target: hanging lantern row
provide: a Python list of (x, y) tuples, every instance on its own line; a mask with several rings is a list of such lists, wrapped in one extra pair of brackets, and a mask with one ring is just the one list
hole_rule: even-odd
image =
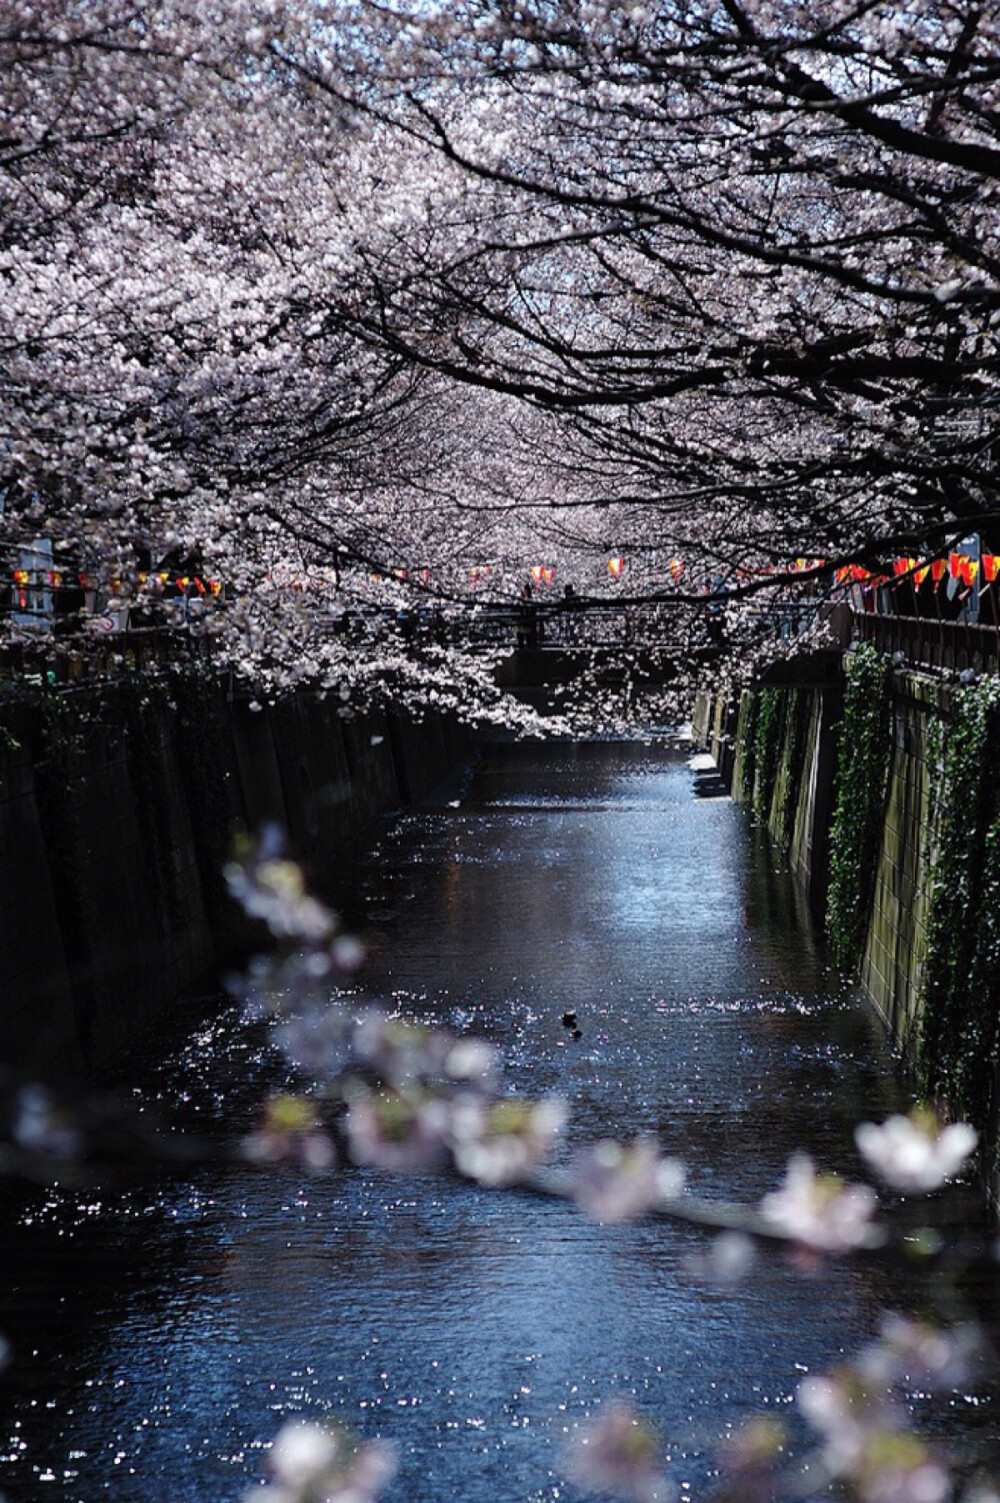
[(431, 572), (429, 568), (408, 568), (400, 566), (394, 566), (386, 572), (375, 568), (369, 570), (368, 577), (371, 582), (382, 582), (388, 577), (402, 582), (408, 579), (419, 580), (425, 583), (429, 581)]
[(1000, 570), (1000, 555), (988, 553), (975, 557), (961, 552), (951, 551), (948, 556), (922, 562), (918, 558), (902, 556), (892, 561), (891, 574), (871, 571), (861, 565), (853, 564), (842, 566), (835, 570), (834, 578), (837, 584), (859, 584), (864, 591), (883, 585), (897, 586), (909, 578), (917, 589), (930, 577), (936, 590), (946, 578), (957, 580), (967, 588), (980, 580), (980, 587), (986, 589), (992, 584)]
[[(76, 585), (84, 589), (95, 590), (103, 585), (112, 594), (121, 593), (123, 581), (117, 576), (103, 583), (95, 576), (81, 571), (73, 575), (57, 570), (34, 570), (18, 568), (12, 571), (11, 577), (14, 589), (21, 604), (28, 588), (45, 588), (58, 590)], [(221, 594), (221, 581), (185, 575), (172, 578), (168, 571), (152, 572), (140, 572), (134, 577), (140, 589), (166, 587), (172, 583), (182, 592), (192, 585), (199, 594)]]

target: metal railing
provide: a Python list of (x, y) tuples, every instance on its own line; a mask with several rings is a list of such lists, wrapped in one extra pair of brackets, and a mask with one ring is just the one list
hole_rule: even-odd
[(870, 643), (887, 654), (896, 655), (909, 666), (956, 672), (971, 670), (987, 672), (1000, 672), (1000, 627), (954, 621), (942, 621), (924, 618), (879, 615), (872, 613), (855, 613), (853, 617), (854, 640)]
[(61, 640), (48, 634), (24, 635), (0, 643), (0, 677), (66, 685), (105, 677), (127, 671), (139, 671), (212, 659), (214, 642), (211, 636), (177, 629), (140, 627), (106, 636), (81, 636)]
[[(626, 648), (667, 649), (671, 641), (670, 616), (664, 607), (527, 602), (516, 604), (481, 605), (457, 615), (433, 609), (352, 608), (317, 619), (317, 628), (359, 645), (397, 637), (418, 656), (434, 646), (453, 646), (473, 652), (621, 650)], [(778, 602), (760, 611), (756, 622), (762, 635), (788, 641), (825, 622), (829, 635), (846, 647), (849, 641), (867, 642), (913, 666), (935, 670), (1000, 672), (1000, 626), (858, 612), (825, 603)], [(74, 683), (128, 670), (137, 671), (183, 663), (212, 661), (216, 644), (216, 633), (194, 625), (178, 624), (171, 626), (138, 626), (102, 635), (84, 630), (64, 637), (52, 632), (31, 632), (0, 642), (0, 675), (57, 683)], [(724, 615), (704, 611), (705, 642), (723, 647)]]
[(511, 606), (486, 606), (447, 622), (449, 639), (471, 648), (542, 649), (605, 648), (660, 645), (664, 642), (666, 617), (658, 606), (592, 605), (582, 601), (571, 604), (528, 602)]

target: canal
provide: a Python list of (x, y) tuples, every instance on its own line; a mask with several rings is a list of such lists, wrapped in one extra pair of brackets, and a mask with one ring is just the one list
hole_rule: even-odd
[[(810, 1279), (769, 1258), (740, 1283), (721, 1285), (703, 1276), (704, 1235), (663, 1221), (600, 1227), (564, 1204), (417, 1175), (351, 1170), (334, 1177), (229, 1166), (113, 1189), (49, 1187), (17, 1198), (2, 1237), (8, 1275), (2, 1322), (13, 1352), (3, 1377), (1, 1490), (8, 1503), (53, 1496), (83, 1503), (219, 1503), (240, 1499), (262, 1472), (268, 1442), (289, 1414), (332, 1415), (398, 1446), (400, 1470), (387, 1495), (400, 1503), (575, 1498), (560, 1469), (565, 1436), (606, 1397), (627, 1396), (658, 1422), (682, 1497), (703, 1497), (717, 1440), (750, 1412), (792, 1413), (795, 1385), (871, 1336), (880, 1309), (903, 1297), (884, 1270), (831, 1263)], [(640, 743), (490, 747), (462, 787), (384, 824), (356, 873), (355, 890), (371, 952), (364, 987), (403, 1016), (432, 1017), (495, 1041), (519, 1092), (558, 1092), (571, 1102), (569, 1142), (650, 1131), (687, 1164), (690, 1187), (701, 1195), (753, 1201), (779, 1181), (790, 1151), (803, 1144), (822, 1165), (857, 1173), (851, 1130), (859, 1117), (882, 1118), (899, 1100), (871, 1018), (837, 989), (777, 855), (728, 798), (701, 797), (683, 752)], [(195, 1125), (250, 1120), (262, 1089), (283, 1079), (264, 1033), (225, 1001), (208, 1011), (194, 1007), (131, 1067), (133, 1097)], [(565, 1009), (577, 1012), (579, 1039), (561, 1022)]]

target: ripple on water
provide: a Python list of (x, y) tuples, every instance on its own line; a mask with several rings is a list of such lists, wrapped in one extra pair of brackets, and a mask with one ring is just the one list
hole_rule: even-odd
[[(868, 1337), (881, 1302), (902, 1295), (879, 1270), (829, 1267), (820, 1281), (796, 1278), (781, 1261), (760, 1262), (746, 1282), (723, 1288), (694, 1275), (706, 1239), (690, 1229), (660, 1222), (602, 1228), (560, 1204), (414, 1176), (404, 1180), (362, 1169), (311, 1179), (288, 1167), (267, 1173), (236, 1165), (122, 1192), (61, 1190), (27, 1199), (8, 1238), (15, 1306), (3, 1428), (7, 1503), (47, 1496), (135, 1503), (235, 1501), (260, 1472), (268, 1441), (286, 1415), (329, 1414), (398, 1442), (402, 1470), (389, 1495), (397, 1503), (573, 1498), (559, 1461), (567, 1435), (609, 1394), (633, 1396), (660, 1424), (681, 1496), (704, 1490), (716, 1441), (748, 1412), (790, 1412), (796, 1383)], [(773, 1185), (791, 1148), (804, 1141), (824, 1163), (851, 1164), (853, 1119), (895, 1104), (890, 1078), (866, 1017), (831, 989), (800, 905), (765, 846), (728, 801), (696, 799), (691, 769), (654, 748), (499, 747), (487, 756), (456, 807), (409, 813), (384, 827), (358, 877), (374, 939), (365, 985), (392, 1011), (483, 1033), (497, 1043), (515, 1090), (560, 1092), (573, 1106), (564, 1153), (598, 1136), (652, 1132), (685, 1160), (697, 1193), (753, 1200)], [(136, 1101), (196, 1123), (246, 1118), (262, 1091), (288, 1079), (263, 1030), (223, 1001), (141, 1073)], [(566, 1007), (577, 1011), (583, 1038), (570, 1041), (560, 1019)]]

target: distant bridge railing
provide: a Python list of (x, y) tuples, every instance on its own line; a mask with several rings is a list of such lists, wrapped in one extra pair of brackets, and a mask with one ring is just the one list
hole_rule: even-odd
[[(658, 606), (570, 605), (528, 603), (483, 605), (458, 613), (435, 608), (350, 607), (315, 614), (316, 628), (359, 645), (396, 637), (418, 654), (429, 646), (455, 646), (471, 651), (510, 653), (518, 649), (569, 650), (659, 646), (664, 642), (666, 618)], [(110, 619), (86, 618), (75, 631), (54, 630), (47, 620), (0, 641), (0, 675), (66, 683), (114, 674), (123, 667), (139, 671), (197, 659), (210, 661), (225, 605), (218, 607), (211, 617), (159, 626), (111, 624)]]
[(470, 648), (537, 649), (609, 648), (635, 646), (650, 647), (663, 644), (667, 617), (662, 607), (655, 606), (594, 605), (581, 601), (572, 605), (527, 602), (510, 606), (485, 606), (446, 622), (447, 638)]
[[(408, 609), (353, 607), (317, 616), (317, 626), (351, 642), (385, 640), (386, 634), (397, 636), (419, 654), (425, 647), (450, 645), (474, 651), (509, 653), (519, 649), (563, 651), (667, 648), (673, 614), (668, 606), (581, 602), (573, 604), (531, 602), (476, 606), (462, 613), (443, 612), (435, 607)], [(824, 602), (774, 602), (759, 611), (758, 625), (763, 634), (782, 640), (793, 639), (823, 623), (844, 646), (850, 641), (868, 642), (916, 667), (958, 672), (967, 669), (1000, 673), (1000, 626), (859, 612)], [(61, 683), (117, 672), (122, 666), (140, 670), (196, 659), (211, 661), (215, 639), (210, 627), (182, 623), (169, 627), (131, 627), (104, 635), (84, 630), (66, 638), (40, 630), (0, 643), (0, 675), (35, 677)], [(708, 606), (702, 608), (705, 647), (723, 648), (724, 614)]]

